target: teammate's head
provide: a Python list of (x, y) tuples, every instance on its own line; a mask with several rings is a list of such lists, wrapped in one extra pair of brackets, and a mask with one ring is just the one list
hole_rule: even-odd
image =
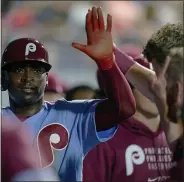
[(175, 24), (167, 24), (155, 33), (152, 36), (148, 41), (143, 52), (144, 55), (148, 60), (150, 63), (154, 57), (158, 63), (162, 66), (167, 56), (169, 55), (171, 56), (171, 60), (170, 64), (166, 73), (167, 85), (167, 93), (168, 105), (172, 107), (172, 111), (176, 110), (179, 106), (180, 107), (183, 100), (183, 61), (184, 63), (183, 56), (183, 51), (184, 39), (183, 26), (180, 22)]
[(9, 43), (4, 52), (2, 58), (2, 90), (8, 90), (9, 94), (10, 102), (14, 102), (17, 105), (27, 105), (31, 104), (36, 103), (43, 98), (44, 91), (48, 80), (48, 72), (52, 66), (48, 62), (48, 52), (42, 44), (36, 40), (28, 38), (22, 38), (13, 41)]
[(146, 57), (149, 62), (151, 62), (154, 57), (158, 63), (163, 64), (165, 59), (166, 59), (166, 57), (170, 52), (172, 50), (170, 49), (183, 47), (184, 41), (183, 25), (180, 23), (172, 24), (168, 23), (152, 35), (150, 39), (148, 41), (143, 51), (144, 56)]
[(69, 90), (66, 93), (66, 97), (65, 95), (66, 100), (70, 101), (73, 100), (78, 100), (89, 99), (93, 99), (94, 97), (95, 92), (94, 89), (87, 85), (81, 85), (74, 87)]
[(183, 72), (183, 48), (184, 42), (183, 25), (179, 23), (175, 24), (167, 24), (155, 33), (152, 36), (148, 41), (143, 52), (144, 55), (148, 60), (150, 63), (154, 57), (161, 66), (163, 64), (165, 59), (166, 59), (166, 56), (170, 55), (172, 59), (167, 71), (166, 76), (167, 74), (167, 79), (168, 87), (170, 88), (174, 86), (177, 81), (181, 81)]
[(64, 93), (65, 91), (66, 93), (67, 87), (62, 81), (58, 79), (56, 75), (50, 72), (48, 75), (48, 84), (45, 90), (44, 96), (44, 100), (49, 101), (57, 101), (57, 100), (62, 98), (63, 96), (64, 98)]

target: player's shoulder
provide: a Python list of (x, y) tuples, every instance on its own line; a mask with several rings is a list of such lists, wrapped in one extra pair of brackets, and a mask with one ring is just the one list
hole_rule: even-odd
[(6, 107), (2, 107), (1, 111), (2, 109), (2, 111), (5, 110), (9, 109), (11, 107), (7, 106)]
[(89, 106), (89, 107), (94, 105), (101, 101), (102, 100), (76, 100), (68, 101), (63, 98), (64, 99), (60, 99), (54, 102), (45, 102), (48, 108), (51, 107), (57, 110), (68, 110), (75, 109), (80, 110), (85, 108)]
[(2, 114), (0, 115), (5, 115), (10, 109), (10, 107), (8, 106), (6, 107), (2, 107), (0, 113)]

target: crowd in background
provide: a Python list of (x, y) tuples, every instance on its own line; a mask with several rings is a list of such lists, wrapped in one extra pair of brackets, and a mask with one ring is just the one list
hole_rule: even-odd
[[(70, 87), (80, 84), (86, 84), (95, 88), (97, 88), (97, 83), (95, 77), (96, 66), (86, 55), (82, 54), (71, 47), (72, 41), (85, 42), (85, 35), (84, 20), (87, 9), (93, 5), (101, 6), (105, 13), (110, 13), (113, 17), (113, 38), (118, 46), (127, 50), (132, 44), (138, 52), (141, 52), (145, 43), (152, 33), (168, 22), (172, 23), (180, 21), (183, 22), (183, 6), (181, 1), (168, 1), (167, 3), (164, 1), (115, 1), (76, 1), (78, 2), (70, 1), (12, 1), (9, 5), (9, 10), (2, 20), (2, 50), (7, 44), (7, 43), (14, 39), (22, 37), (33, 37), (41, 41), (48, 49), (50, 58), (50, 62), (53, 66), (52, 71), (58, 74), (60, 78), (64, 80), (68, 85)], [(7, 105), (9, 101), (6, 94), (3, 101), (3, 105)]]
[[(41, 41), (47, 48), (49, 52), (49, 58), (52, 65), (52, 71), (55, 73), (70, 87), (76, 86), (80, 84), (84, 84), (96, 89), (98, 86), (96, 79), (96, 66), (86, 55), (82, 54), (71, 47), (72, 41), (85, 42), (84, 21), (86, 10), (93, 5), (99, 5), (103, 8), (104, 12), (109, 12), (113, 17), (113, 38), (118, 46), (127, 51), (133, 48), (135, 52), (140, 53), (144, 45), (153, 32), (158, 29), (166, 23), (183, 22), (183, 8), (182, 1), (158, 1), (159, 2), (151, 1), (89, 1), (27, 1), (13, 1), (8, 4), (8, 13), (6, 13), (2, 20), (2, 49), (4, 49), (8, 42), (14, 39), (22, 37), (33, 37)], [(3, 93), (2, 105), (4, 106), (8, 105), (8, 98), (7, 93)]]

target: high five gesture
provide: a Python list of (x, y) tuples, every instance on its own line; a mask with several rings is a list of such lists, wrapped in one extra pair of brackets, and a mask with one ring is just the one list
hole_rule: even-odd
[(86, 15), (86, 19), (85, 23), (87, 40), (87, 46), (79, 43), (73, 43), (72, 46), (77, 49), (86, 54), (93, 59), (96, 63), (99, 69), (102, 76), (105, 88), (104, 89), (107, 95), (108, 99), (103, 102), (99, 103), (96, 109), (95, 115), (95, 119), (97, 131), (105, 130), (115, 126), (124, 120), (128, 118), (134, 114), (135, 110), (135, 101), (129, 85), (126, 79), (119, 69), (116, 64), (115, 59), (113, 43), (111, 32), (112, 26), (112, 19), (111, 15), (107, 15), (107, 25), (105, 26), (103, 14), (101, 8), (92, 7), (92, 9), (89, 9)]
[(111, 32), (112, 26), (112, 19), (111, 15), (107, 15), (107, 26), (105, 27), (103, 14), (101, 8), (99, 8), (93, 7), (92, 10), (88, 10), (88, 12), (86, 15), (86, 23), (85, 21), (87, 40), (87, 45), (85, 45), (78, 43), (72, 43), (72, 46), (77, 49), (83, 52), (93, 59), (99, 66), (103, 64), (103, 69), (105, 69), (111, 67), (113, 59), (113, 44)]

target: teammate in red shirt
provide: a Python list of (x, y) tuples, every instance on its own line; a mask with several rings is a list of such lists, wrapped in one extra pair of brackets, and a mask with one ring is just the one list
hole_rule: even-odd
[[(180, 22), (176, 24), (167, 24), (164, 26), (154, 34), (152, 36), (145, 47), (143, 52), (142, 59), (144, 59), (144, 55), (150, 63), (154, 61), (159, 64), (155, 69), (160, 67), (162, 68), (165, 60), (171, 50), (175, 48), (179, 48), (183, 49), (183, 26)], [(167, 78), (167, 99), (168, 105), (170, 105), (168, 115), (169, 119), (173, 121), (173, 122), (168, 122), (169, 128), (173, 129), (166, 132), (167, 137), (170, 144), (177, 140), (181, 135), (180, 129), (180, 125), (173, 123), (178, 121), (175, 114), (177, 111), (175, 110), (180, 110), (183, 100), (183, 68), (182, 70), (183, 61), (180, 55), (177, 54), (175, 58), (171, 62), (169, 65), (167, 73), (166, 72)], [(125, 75), (128, 81), (132, 84), (145, 96), (154, 102), (155, 102), (155, 98), (153, 92), (150, 90), (151, 86), (157, 78), (154, 71), (146, 69), (122, 52), (115, 47), (115, 52), (116, 60), (120, 69)]]
[[(183, 44), (184, 40), (183, 31), (183, 26), (180, 22), (175, 24), (167, 24), (164, 26), (154, 34), (152, 36), (146, 45), (143, 53), (142, 58), (146, 57), (148, 61), (154, 63), (154, 71), (149, 70), (134, 62), (135, 61), (122, 52), (115, 48), (116, 60), (121, 70), (125, 75), (129, 82), (133, 84), (141, 93), (154, 102), (157, 103), (158, 108), (161, 115), (161, 123), (164, 130), (166, 134), (167, 140), (170, 146), (174, 153), (178, 153), (178, 149), (175, 148), (176, 144), (182, 144), (179, 148), (183, 148), (183, 142), (184, 142), (181, 120), (179, 114), (183, 101)], [(165, 73), (166, 80), (164, 84), (165, 87), (161, 89), (151, 89), (157, 79), (155, 72), (158, 73), (163, 68), (165, 64), (170, 58), (172, 58)], [(182, 154), (180, 159), (178, 159), (178, 162), (182, 161), (184, 155)], [(177, 177), (179, 177), (178, 172)]]
[[(119, 127), (117, 132), (113, 138), (107, 142), (100, 144), (90, 151), (86, 157), (84, 161), (83, 176), (85, 182), (89, 181), (90, 182), (94, 181), (111, 182), (127, 181), (136, 182), (147, 182), (155, 180), (156, 181), (164, 180), (169, 178), (169, 170), (174, 164), (172, 161), (172, 153), (169, 148), (163, 129), (160, 126), (160, 120), (158, 111), (156, 105), (148, 99), (143, 96), (136, 88), (132, 87), (132, 89), (136, 102), (137, 107), (136, 112), (131, 119), (127, 120), (127, 122), (122, 122)], [(149, 63), (140, 59), (136, 59), (137, 62), (146, 67), (149, 68)], [(97, 165), (99, 170), (94, 170)], [(100, 79), (99, 82), (101, 84), (103, 83)]]

